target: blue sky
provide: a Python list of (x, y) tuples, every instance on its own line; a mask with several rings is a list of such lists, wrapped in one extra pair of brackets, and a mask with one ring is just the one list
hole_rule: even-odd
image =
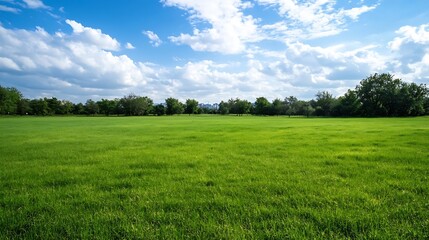
[(0, 0), (0, 85), (18, 88), (28, 98), (53, 97), (84, 103), (87, 99), (118, 98), (130, 93), (151, 97), (156, 102), (163, 102), (165, 98), (174, 97), (183, 101), (190, 97), (206, 103), (214, 103), (236, 97), (253, 101), (258, 97), (265, 96), (270, 100), (292, 96), (302, 99), (311, 99), (319, 91), (328, 91), (338, 96), (357, 85), (359, 81), (374, 73), (388, 72), (405, 81), (429, 84), (429, 1), (425, 0), (245, 0), (129, 0), (125, 1), (113, 0), (96, 1), (78, 0)]

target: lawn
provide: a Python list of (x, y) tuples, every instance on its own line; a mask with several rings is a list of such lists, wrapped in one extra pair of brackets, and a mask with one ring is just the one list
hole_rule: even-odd
[(0, 239), (7, 239), (207, 239), (333, 239), (356, 238), (385, 239), (429, 239), (429, 118), (378, 118), (370, 119), (261, 117), (243, 116), (184, 116), (166, 117), (0, 117)]

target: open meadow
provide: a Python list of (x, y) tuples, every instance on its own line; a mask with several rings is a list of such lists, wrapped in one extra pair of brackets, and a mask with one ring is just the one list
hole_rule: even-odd
[(0, 239), (7, 239), (196, 239), (332, 239), (355, 238), (386, 239), (429, 239), (429, 118), (306, 118), (235, 116), (183, 116), (161, 117), (0, 117)]

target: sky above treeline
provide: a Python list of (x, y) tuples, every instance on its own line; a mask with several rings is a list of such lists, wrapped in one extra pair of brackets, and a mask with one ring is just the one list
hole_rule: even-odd
[(158, 103), (171, 96), (183, 101), (191, 97), (205, 103), (214, 103), (236, 97), (253, 101), (262, 95), (270, 100), (292, 96), (302, 99), (312, 99), (318, 91), (329, 91), (335, 96), (340, 96), (371, 74), (388, 72), (405, 81), (429, 84), (429, 0), (423, 0), (186, 0), (93, 0), (0, 0), (0, 85), (7, 87), (16, 87), (28, 98), (56, 97), (82, 103), (89, 99), (98, 100), (119, 98), (130, 93), (151, 98)]

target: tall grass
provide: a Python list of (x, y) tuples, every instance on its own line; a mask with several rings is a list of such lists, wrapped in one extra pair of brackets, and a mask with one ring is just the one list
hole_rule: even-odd
[(9, 239), (21, 238), (30, 239), (173, 239), (182, 238), (205, 239), (236, 239), (249, 238), (300, 239), (304, 238), (325, 239), (365, 238), (382, 239), (429, 239), (429, 118), (345, 119), (317, 119), (273, 117), (189, 116), (167, 117), (98, 117), (0, 118), (0, 238)]

